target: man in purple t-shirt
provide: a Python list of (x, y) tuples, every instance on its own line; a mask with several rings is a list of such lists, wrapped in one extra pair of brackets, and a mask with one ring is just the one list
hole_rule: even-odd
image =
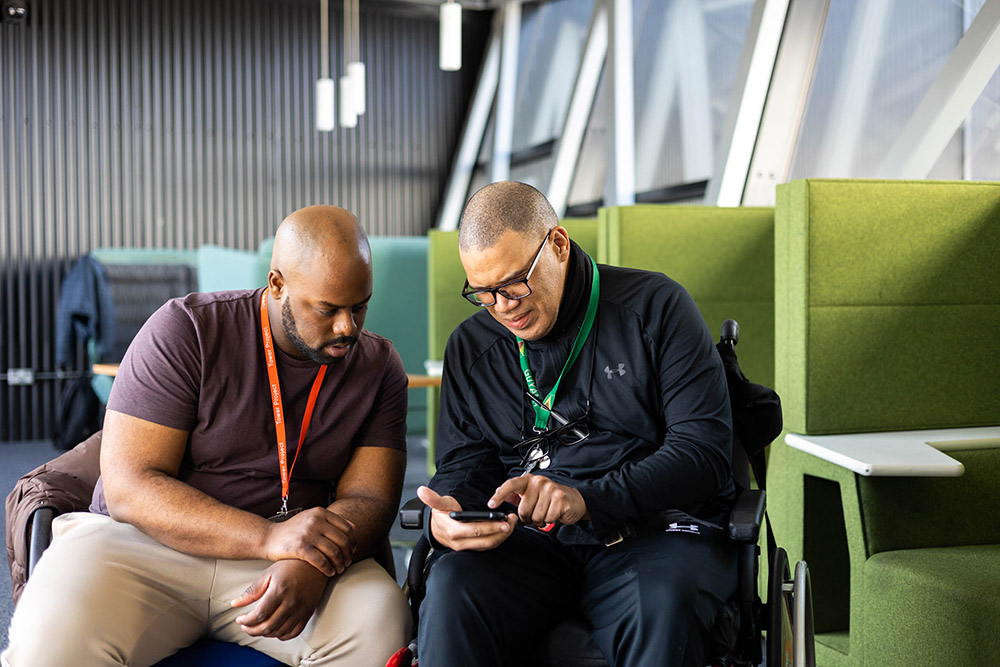
[[(396, 582), (370, 558), (383, 544), (398, 505), (405, 466), (406, 377), (400, 358), (388, 341), (362, 329), (372, 289), (371, 257), (366, 235), (353, 214), (333, 206), (313, 206), (292, 213), (277, 230), (267, 289), (192, 295), (168, 302), (143, 326), (123, 360), (109, 400), (101, 454), (101, 477), (90, 513), (67, 514), (54, 520), (54, 540), (26, 587), (13, 619), (4, 665), (149, 665), (204, 636), (250, 645), (288, 664), (380, 665), (409, 638), (409, 612)], [(58, 627), (58, 642), (47, 636)]]

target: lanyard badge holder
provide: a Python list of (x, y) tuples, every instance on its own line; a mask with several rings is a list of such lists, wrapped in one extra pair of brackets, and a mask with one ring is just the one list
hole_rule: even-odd
[(301, 508), (288, 510), (289, 485), (290, 477), (302, 448), (319, 392), (327, 369), (326, 365), (321, 365), (311, 388), (300, 430), (298, 446), (290, 468), (287, 462), (287, 450), (284, 415), (272, 336), (267, 308), (268, 287), (262, 292), (260, 308), (262, 339), (269, 381), (269, 394), (271, 398), (276, 434), (281, 484), (281, 504), (277, 513), (268, 520), (281, 522), (300, 512)]
[[(583, 321), (575, 339), (569, 355), (553, 387), (545, 398), (541, 397), (528, 363), (525, 340), (515, 336), (517, 343), (520, 363), (535, 414), (535, 423), (533, 428), (536, 434), (541, 434), (547, 429), (549, 417), (554, 415), (552, 409), (561, 380), (566, 372), (575, 362), (588, 338), (594, 323), (599, 300), (600, 284), (598, 268), (593, 258), (589, 258), (592, 266), (592, 277), (590, 295), (586, 312)], [(540, 445), (536, 445), (527, 455), (524, 474), (528, 474), (537, 469), (546, 469), (551, 462), (547, 452), (542, 451)], [(557, 421), (564, 422), (562, 418), (556, 415)]]

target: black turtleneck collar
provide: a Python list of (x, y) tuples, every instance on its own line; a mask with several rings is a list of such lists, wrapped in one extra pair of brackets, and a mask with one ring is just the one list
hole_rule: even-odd
[(537, 342), (542, 343), (554, 343), (569, 333), (575, 335), (576, 331), (583, 319), (589, 300), (592, 275), (593, 268), (589, 257), (578, 244), (571, 240), (569, 263), (564, 289), (555, 324), (550, 332)]

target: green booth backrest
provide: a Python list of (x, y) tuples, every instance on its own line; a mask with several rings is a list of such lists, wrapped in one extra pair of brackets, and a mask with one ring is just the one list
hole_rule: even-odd
[(740, 323), (741, 337), (737, 350), (743, 372), (752, 380), (773, 387), (774, 375), (774, 253), (773, 242), (774, 212), (772, 208), (654, 205), (601, 208), (599, 215), (599, 232), (604, 240), (599, 262), (661, 272), (683, 285), (694, 299), (714, 338), (718, 339), (723, 321), (733, 318)]
[(995, 340), (1000, 327), (1000, 183), (824, 180), (809, 179), (778, 186), (775, 233), (777, 387), (782, 397), (786, 429), (800, 433), (819, 434), (994, 425), (1000, 422), (1000, 349)]

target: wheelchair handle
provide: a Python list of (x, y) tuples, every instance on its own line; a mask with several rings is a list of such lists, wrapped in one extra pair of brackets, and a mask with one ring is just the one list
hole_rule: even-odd
[(727, 319), (722, 323), (721, 340), (724, 342), (729, 343), (733, 348), (739, 342), (739, 323), (732, 319)]

